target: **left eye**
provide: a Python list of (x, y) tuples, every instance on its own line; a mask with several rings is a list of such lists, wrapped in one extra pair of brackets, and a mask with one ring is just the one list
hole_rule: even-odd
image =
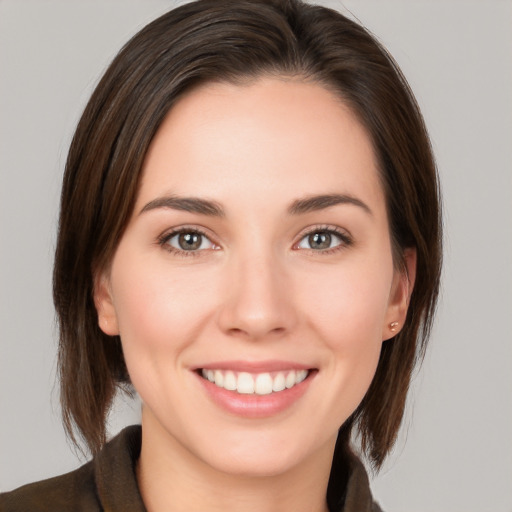
[(170, 236), (165, 242), (173, 248), (182, 251), (195, 251), (207, 249), (212, 249), (215, 245), (204, 235), (196, 231), (183, 231)]
[(340, 235), (332, 231), (324, 230), (318, 230), (320, 231), (315, 231), (303, 237), (297, 246), (297, 248), (315, 250), (320, 251), (334, 248), (341, 245), (344, 241)]

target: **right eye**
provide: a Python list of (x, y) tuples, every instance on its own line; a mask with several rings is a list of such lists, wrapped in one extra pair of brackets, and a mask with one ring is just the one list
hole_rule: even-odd
[(166, 234), (161, 241), (162, 245), (172, 252), (191, 253), (197, 252), (203, 250), (213, 249), (217, 246), (204, 234), (196, 230), (188, 229), (186, 230), (180, 230)]

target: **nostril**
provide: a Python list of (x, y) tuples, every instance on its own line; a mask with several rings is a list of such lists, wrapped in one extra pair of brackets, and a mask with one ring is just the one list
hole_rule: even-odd
[(266, 328), (266, 326), (260, 324), (259, 326), (253, 325), (247, 326), (247, 328), (234, 327), (227, 330), (228, 334), (233, 336), (237, 336), (256, 339), (261, 339), (267, 337), (272, 337), (281, 336), (285, 334), (287, 330), (285, 327)]

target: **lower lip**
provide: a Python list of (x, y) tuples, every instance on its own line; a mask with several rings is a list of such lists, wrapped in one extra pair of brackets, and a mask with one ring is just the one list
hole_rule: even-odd
[(242, 394), (219, 387), (201, 376), (196, 374), (202, 385), (211, 399), (219, 406), (223, 409), (235, 415), (247, 418), (263, 418), (272, 416), (284, 411), (289, 408), (301, 398), (307, 390), (316, 372), (310, 371), (306, 379), (293, 387), (279, 392), (274, 392), (267, 395), (247, 394)]

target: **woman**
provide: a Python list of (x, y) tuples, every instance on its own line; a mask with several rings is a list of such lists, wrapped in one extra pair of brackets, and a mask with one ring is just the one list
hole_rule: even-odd
[[(77, 471), (4, 494), (0, 502), (6, 510), (294, 510), (335, 511), (376, 510), (363, 467), (349, 445), (351, 435), (358, 436), (362, 453), (377, 470), (393, 445), (401, 420), (411, 373), (424, 352), (435, 307), (440, 273), (441, 230), (437, 177), (426, 130), (411, 91), (391, 58), (364, 29), (334, 11), (290, 0), (196, 1), (175, 9), (148, 25), (121, 50), (97, 87), (81, 119), (69, 152), (63, 186), (53, 292), (60, 325), (60, 376), (64, 422), (72, 439), (83, 438), (95, 458)], [(142, 427), (131, 427), (105, 445), (105, 418), (117, 389), (134, 390), (142, 397)]]

